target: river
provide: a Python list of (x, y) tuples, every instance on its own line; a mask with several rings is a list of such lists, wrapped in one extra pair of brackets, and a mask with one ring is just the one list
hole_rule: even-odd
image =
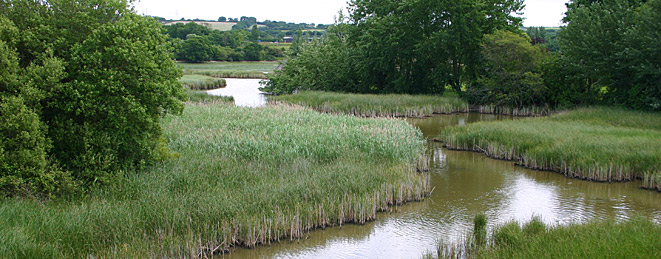
[[(379, 213), (376, 221), (363, 225), (347, 225), (312, 231), (302, 240), (286, 241), (254, 249), (236, 248), (230, 253), (218, 257), (242, 258), (418, 258), (428, 251), (434, 251), (439, 240), (449, 243), (458, 242), (470, 232), (473, 215), (482, 212), (487, 215), (490, 227), (513, 220), (526, 221), (537, 215), (544, 221), (553, 224), (566, 224), (574, 222), (583, 222), (595, 218), (614, 218), (622, 220), (639, 215), (661, 222), (661, 193), (639, 189), (639, 183), (597, 183), (571, 179), (555, 173), (530, 170), (515, 166), (510, 162), (491, 159), (477, 153), (447, 150), (430, 141), (428, 145), (431, 162), (431, 179), (434, 190), (431, 196), (423, 201), (392, 208), (391, 212)], [(481, 121), (511, 119), (512, 117), (477, 114), (457, 114), (453, 115), (441, 115), (423, 119), (406, 119), (410, 124), (419, 128), (428, 139), (434, 138), (442, 128), (455, 125), (460, 125)]]

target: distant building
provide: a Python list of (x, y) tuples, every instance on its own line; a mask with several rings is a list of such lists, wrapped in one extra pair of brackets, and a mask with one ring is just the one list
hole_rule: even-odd
[(283, 42), (286, 43), (292, 43), (293, 41), (293, 37), (287, 36), (285, 37), (283, 37)]

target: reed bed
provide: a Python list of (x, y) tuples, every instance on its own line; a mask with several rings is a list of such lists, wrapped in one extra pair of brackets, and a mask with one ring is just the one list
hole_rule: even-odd
[(496, 114), (513, 116), (534, 117), (545, 116), (549, 116), (555, 113), (557, 111), (547, 106), (536, 106), (520, 108), (507, 107), (501, 106), (485, 105), (481, 105), (472, 110), (480, 113), (487, 114)]
[(474, 235), (466, 239), (464, 243), (453, 245), (440, 244), (435, 254), (427, 254), (425, 258), (567, 258), (661, 258), (661, 226), (645, 218), (635, 218), (622, 222), (617, 222), (611, 219), (601, 220), (595, 220), (582, 224), (573, 224), (561, 226), (553, 226), (545, 224), (538, 218), (534, 218), (526, 223), (511, 222), (494, 228), (489, 236), (489, 241), (485, 244), (478, 244)]
[(221, 78), (215, 78), (203, 75), (185, 75), (179, 80), (186, 89), (195, 90), (207, 90), (219, 88), (226, 87), (227, 84), (225, 80)]
[(182, 116), (168, 116), (163, 120), (164, 137), (173, 153), (171, 158), (143, 172), (129, 172), (115, 186), (107, 186), (88, 194), (85, 198), (66, 201), (5, 200), (0, 202), (0, 258), (102, 257), (204, 257), (228, 251), (235, 245), (252, 247), (280, 240), (301, 238), (309, 231), (316, 228), (353, 223), (361, 224), (374, 219), (379, 211), (385, 211), (389, 206), (422, 199), (430, 193), (429, 175), (415, 172), (426, 169), (425, 142), (420, 131), (400, 120), (388, 119), (362, 119), (350, 116), (334, 116), (299, 107), (281, 106), (252, 109), (217, 103), (188, 103)]
[(234, 102), (234, 98), (230, 96), (223, 96), (209, 95), (206, 91), (192, 90), (187, 90), (187, 102), (198, 103), (214, 103), (212, 102), (226, 103), (233, 104)]
[(661, 190), (661, 114), (631, 111), (615, 108), (597, 107), (595, 108), (584, 108), (568, 112), (564, 112), (550, 117), (524, 119), (520, 120), (477, 123), (445, 129), (441, 137), (446, 147), (452, 149), (480, 152), (492, 158), (516, 161), (518, 165), (533, 169), (559, 172), (567, 176), (588, 180), (605, 182), (643, 180), (642, 188)]
[(249, 79), (267, 79), (267, 74), (263, 72), (255, 71), (201, 71), (194, 70), (190, 71), (185, 71), (185, 73), (190, 73), (193, 75), (202, 75), (214, 78), (226, 78)]
[(272, 102), (282, 102), (306, 106), (322, 112), (334, 114), (347, 114), (364, 117), (421, 117), (430, 116), (433, 114), (446, 114), (460, 112), (468, 112), (469, 108), (468, 104), (457, 97), (447, 97), (423, 95), (390, 94), (386, 95), (360, 94), (353, 94), (313, 91), (303, 91), (292, 95), (274, 96), (268, 98)]

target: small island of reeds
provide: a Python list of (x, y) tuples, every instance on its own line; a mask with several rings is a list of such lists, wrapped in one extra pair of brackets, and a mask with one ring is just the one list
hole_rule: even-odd
[(515, 160), (519, 165), (533, 169), (555, 171), (571, 177), (595, 181), (628, 181), (643, 179), (642, 188), (661, 190), (661, 114), (627, 110), (618, 108), (596, 107), (573, 110), (548, 117), (471, 124), (444, 129), (441, 137), (447, 147), (451, 149), (477, 151), (495, 159)]
[(419, 117), (430, 116), (434, 114), (445, 114), (459, 112), (469, 112), (469, 105), (464, 101), (455, 96), (410, 95), (404, 94), (387, 94), (383, 95), (367, 94), (356, 94), (315, 91), (303, 91), (295, 94), (269, 97), (269, 100), (273, 102), (282, 102), (306, 106), (325, 113), (342, 114), (347, 114), (364, 117)]

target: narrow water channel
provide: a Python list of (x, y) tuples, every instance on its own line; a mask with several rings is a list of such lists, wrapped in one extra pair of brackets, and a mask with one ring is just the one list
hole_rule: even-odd
[[(485, 212), (491, 226), (512, 220), (526, 221), (537, 215), (546, 223), (561, 224), (586, 221), (595, 218), (608, 218), (625, 219), (638, 215), (661, 221), (661, 193), (639, 189), (639, 183), (596, 183), (570, 179), (556, 173), (535, 171), (514, 166), (512, 162), (494, 160), (477, 153), (446, 150), (436, 143), (428, 142), (432, 164), (432, 184), (434, 191), (431, 196), (422, 202), (410, 203), (393, 209), (389, 212), (379, 214), (376, 221), (363, 225), (348, 225), (310, 232), (305, 239), (277, 243), (253, 249), (236, 248), (229, 254), (218, 256), (233, 258), (418, 258), (428, 251), (433, 251), (441, 238), (446, 242), (458, 242), (470, 231), (472, 218), (476, 213)], [(509, 117), (475, 114), (458, 114), (437, 116), (423, 119), (406, 119), (409, 123), (421, 129), (425, 137), (432, 139), (445, 127), (483, 121), (513, 119)]]

